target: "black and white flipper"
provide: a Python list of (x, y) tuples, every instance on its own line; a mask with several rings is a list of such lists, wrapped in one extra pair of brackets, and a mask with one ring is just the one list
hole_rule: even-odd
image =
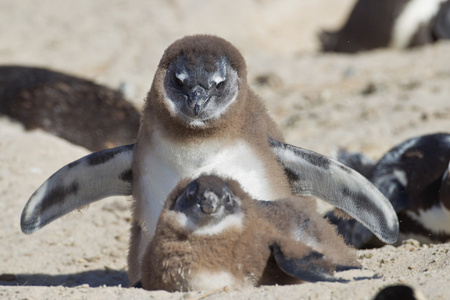
[(352, 269), (357, 269), (360, 267), (348, 266), (336, 266), (332, 267), (330, 262), (326, 260), (324, 255), (313, 250), (303, 257), (289, 257), (284, 254), (280, 246), (275, 242), (271, 247), (271, 251), (278, 266), (282, 271), (288, 275), (304, 281), (313, 282), (323, 281), (332, 282), (348, 282), (348, 280), (341, 279), (333, 276), (330, 271), (333, 269), (345, 270)]
[(276, 155), (278, 160), (284, 167), (289, 178), (291, 187), (294, 192), (301, 195), (311, 195), (319, 198), (344, 211), (368, 228), (382, 241), (388, 243), (393, 243), (397, 240), (399, 229), (399, 225), (397, 216), (391, 204), (376, 187), (360, 174), (338, 162), (312, 151), (279, 142), (269, 138), (273, 150)]
[(30, 234), (38, 230), (47, 224), (73, 210), (101, 199), (109, 196), (120, 195), (131, 195), (132, 177), (131, 164), (133, 152), (133, 145), (127, 145), (90, 154), (63, 167), (55, 173), (34, 192), (23, 209), (21, 217), (21, 228), (24, 233)]

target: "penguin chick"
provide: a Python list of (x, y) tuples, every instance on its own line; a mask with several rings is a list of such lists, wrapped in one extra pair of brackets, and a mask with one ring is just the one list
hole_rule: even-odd
[[(338, 160), (358, 171), (363, 170), (365, 175), (390, 201), (397, 213), (400, 223), (400, 237), (398, 242), (410, 238), (414, 238), (424, 243), (450, 242), (450, 178), (449, 174), (450, 162), (450, 134), (444, 133), (435, 133), (411, 138), (390, 149), (378, 162), (362, 164), (359, 162), (369, 160), (360, 158), (364, 155), (357, 153), (348, 153), (342, 150), (338, 156)], [(374, 237), (371, 232), (352, 220), (338, 220), (332, 213), (328, 215), (332, 223), (336, 224), (340, 233), (344, 235), (347, 242), (357, 247), (380, 246), (384, 244)]]
[(252, 199), (248, 194), (244, 192), (238, 182), (213, 175), (203, 175), (194, 181), (182, 180), (168, 197), (159, 219), (155, 235), (145, 253), (142, 266), (142, 288), (152, 290), (183, 291), (216, 289), (225, 286), (236, 287), (299, 283), (303, 281), (342, 281), (332, 275), (334, 271), (359, 267), (355, 255), (356, 251), (345, 244), (334, 228), (315, 212), (315, 202), (311, 199), (286, 198), (275, 201), (261, 201)]

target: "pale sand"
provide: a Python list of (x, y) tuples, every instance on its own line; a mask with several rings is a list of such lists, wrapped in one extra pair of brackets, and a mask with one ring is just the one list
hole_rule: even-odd
[[(354, 1), (346, 0), (284, 1), (282, 8), (277, 1), (243, 1), (238, 9), (229, 5), (234, 1), (124, 1), (90, 0), (66, 2), (47, 1), (31, 2), (1, 0), (0, 5), (0, 63), (44, 66), (95, 80), (115, 88), (126, 81), (130, 99), (137, 107), (141, 107), (157, 64), (165, 48), (177, 38), (194, 33), (213, 33), (228, 39), (241, 50), (248, 63), (249, 80), (256, 92), (263, 97), (271, 114), (285, 133), (287, 142), (330, 155), (339, 147), (364, 152), (376, 159), (391, 147), (407, 138), (421, 134), (448, 130), (450, 126), (450, 43), (443, 43), (409, 51), (380, 50), (353, 56), (316, 53), (318, 43), (315, 35), (320, 29), (338, 26)], [(126, 260), (130, 214), (129, 199), (119, 197), (103, 200), (79, 212), (74, 212), (30, 236), (21, 233), (19, 222), (21, 210), (29, 197), (41, 183), (60, 167), (88, 153), (88, 151), (41, 131), (25, 132), (21, 126), (4, 117), (0, 118), (0, 274), (13, 274), (12, 281), (0, 281), (0, 298), (21, 299), (136, 299), (140, 298), (169, 299), (369, 299), (383, 286), (396, 283), (406, 283), (418, 288), (429, 299), (445, 299), (449, 296), (450, 244), (422, 246), (411, 240), (399, 247), (387, 246), (380, 249), (359, 251), (360, 262), (371, 271), (352, 271), (348, 276), (364, 277), (379, 273), (384, 278), (340, 283), (310, 283), (292, 286), (252, 288), (226, 291), (182, 293), (152, 292), (127, 288)], [(259, 85), (257, 78), (268, 78), (268, 84)], [(364, 96), (363, 91), (372, 86), (373, 93)]]

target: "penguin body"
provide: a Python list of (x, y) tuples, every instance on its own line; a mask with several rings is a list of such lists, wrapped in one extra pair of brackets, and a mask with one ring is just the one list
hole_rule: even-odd
[(92, 151), (97, 151), (135, 142), (139, 123), (140, 115), (137, 109), (123, 97), (120, 92), (81, 78), (43, 68), (16, 66), (0, 66), (0, 114), (4, 114), (22, 123), (28, 131), (39, 128), (65, 139), (72, 143), (82, 146)]
[[(392, 148), (377, 162), (371, 162), (359, 153), (351, 154), (341, 151), (338, 160), (357, 170), (363, 169), (365, 175), (391, 202), (398, 215), (400, 222), (400, 236), (399, 241), (409, 238), (414, 238), (424, 243), (446, 242), (450, 240), (450, 181), (449, 176), (450, 150), (450, 134), (444, 133), (434, 133), (409, 139)], [(350, 243), (358, 247), (363, 245), (370, 240), (374, 241), (372, 234), (364, 228), (351, 220), (339, 220), (331, 216), (341, 229), (340, 233), (344, 234)], [(380, 245), (380, 241), (376, 241), (375, 245)]]
[(358, 0), (355, 5), (346, 22), (341, 29), (335, 32), (322, 31), (319, 36), (323, 51), (342, 52), (351, 53), (385, 47), (401, 49), (432, 43), (440, 39), (448, 39), (450, 35), (450, 1), (446, 0), (380, 0), (376, 1), (368, 0)]

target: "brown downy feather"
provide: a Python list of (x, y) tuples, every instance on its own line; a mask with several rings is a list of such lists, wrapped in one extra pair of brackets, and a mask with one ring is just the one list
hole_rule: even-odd
[[(236, 198), (240, 200), (243, 214), (243, 227), (231, 227), (217, 235), (196, 235), (181, 227), (176, 220), (175, 214), (171, 209), (176, 201), (191, 180), (181, 181), (170, 195), (159, 220), (155, 236), (147, 249), (142, 266), (142, 284), (145, 289), (176, 291), (188, 291), (193, 289), (192, 282), (197, 274), (204, 272), (215, 274), (223, 271), (232, 274), (234, 279), (234, 286), (286, 284), (292, 284), (302, 282), (286, 274), (278, 267), (271, 253), (270, 246), (276, 243), (280, 246), (285, 256), (289, 258), (302, 258), (311, 253), (312, 248), (292, 238), (293, 229), (300, 224), (309, 237), (314, 237), (314, 250), (323, 253), (328, 259), (324, 261), (314, 262), (329, 270), (331, 275), (336, 264), (357, 266), (355, 250), (346, 246), (342, 238), (337, 235), (335, 228), (315, 212), (315, 203), (311, 199), (296, 197), (278, 200), (276, 209), (263, 209), (259, 203), (244, 192), (237, 181), (219, 179), (219, 187), (225, 182)], [(211, 176), (203, 176), (198, 179), (199, 185), (205, 184), (202, 180), (219, 177)]]

